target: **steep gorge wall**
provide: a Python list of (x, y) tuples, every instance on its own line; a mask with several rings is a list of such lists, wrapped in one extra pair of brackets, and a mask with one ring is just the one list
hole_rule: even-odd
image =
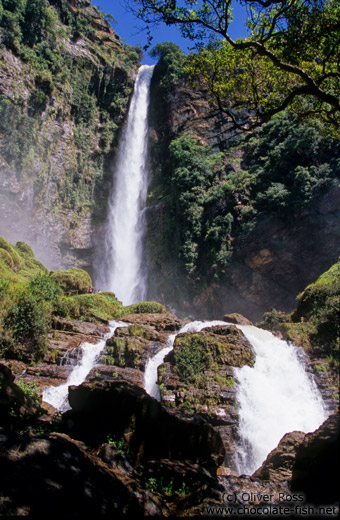
[(23, 240), (30, 243), (39, 257), (50, 269), (79, 265), (91, 270), (93, 262), (93, 247), (106, 213), (107, 194), (111, 183), (111, 167), (120, 127), (124, 119), (140, 58), (139, 50), (124, 45), (100, 12), (87, 0), (50, 0), (38, 21), (44, 21), (40, 36), (34, 41), (26, 36), (24, 23), (15, 38), (8, 28), (9, 20), (29, 15), (25, 12), (20, 14), (17, 7), (11, 12), (5, 12), (0, 23), (0, 207), (1, 211), (0, 234), (12, 241)]
[[(180, 214), (175, 215), (172, 204), (171, 167), (167, 150), (171, 141), (188, 132), (192, 133), (199, 142), (210, 145), (213, 151), (223, 151), (227, 166), (232, 174), (251, 166), (252, 158), (247, 155), (247, 147), (230, 148), (231, 138), (230, 123), (209, 104), (207, 93), (199, 89), (194, 90), (182, 80), (170, 91), (159, 86), (163, 74), (158, 66), (154, 75), (150, 120), (151, 138), (150, 150), (154, 176), (151, 182), (148, 213), (147, 260), (150, 272), (148, 297), (172, 305), (176, 310), (188, 315), (203, 317), (219, 317), (225, 312), (240, 312), (257, 321), (264, 312), (274, 308), (286, 311), (292, 311), (296, 304), (296, 295), (336, 261), (340, 253), (340, 208), (339, 167), (334, 169), (332, 182), (307, 204), (297, 204), (284, 214), (268, 210), (258, 219), (255, 227), (244, 236), (237, 227), (238, 223), (235, 218), (233, 223), (232, 256), (229, 264), (214, 277), (210, 275), (192, 283), (178, 254), (178, 231)], [(301, 146), (297, 139), (296, 148)], [(240, 211), (244, 206), (239, 202)]]

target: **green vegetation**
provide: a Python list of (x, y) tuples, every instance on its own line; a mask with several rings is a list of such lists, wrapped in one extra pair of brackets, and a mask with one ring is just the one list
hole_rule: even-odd
[(150, 302), (142, 302), (124, 307), (124, 315), (130, 314), (149, 313), (162, 313), (166, 311), (166, 310), (165, 306), (157, 302), (152, 301)]
[(290, 340), (297, 344), (301, 344), (311, 349), (315, 354), (328, 360), (333, 367), (339, 367), (340, 339), (340, 260), (327, 271), (327, 272), (320, 276), (316, 282), (308, 286), (297, 298), (298, 303), (297, 308), (291, 315), (286, 315), (274, 310), (269, 313), (265, 313), (263, 320), (260, 325), (271, 330), (279, 330)]
[(159, 59), (157, 66), (160, 70), (162, 77), (160, 84), (162, 88), (170, 90), (179, 83), (180, 79), (185, 76), (185, 55), (178, 45), (171, 42), (164, 42), (156, 45), (149, 53), (151, 57)]
[(340, 0), (290, 0), (270, 0), (266, 1), (244, 0), (243, 4), (247, 9), (248, 38), (232, 39), (229, 29), (233, 18), (233, 0), (212, 0), (199, 2), (190, 0), (180, 2), (164, 0), (135, 0), (137, 15), (151, 28), (152, 24), (161, 22), (178, 27), (183, 36), (194, 42), (199, 52), (193, 55), (189, 70), (198, 77), (199, 84), (206, 86), (219, 109), (230, 117), (236, 128), (248, 130), (266, 122), (274, 115), (288, 107), (303, 118), (316, 117), (327, 122), (339, 136), (340, 111), (339, 34)]
[(152, 477), (148, 477), (145, 481), (145, 489), (152, 491), (154, 491), (167, 496), (170, 497), (176, 496), (180, 498), (187, 496), (191, 493), (191, 488), (184, 480), (180, 483), (176, 483), (174, 479), (166, 479), (163, 477), (158, 478)]
[(63, 290), (65, 295), (88, 293), (92, 287), (92, 282), (91, 278), (87, 272), (81, 269), (75, 268), (71, 268), (63, 271), (56, 271), (51, 273), (51, 278), (58, 283)]
[(41, 398), (39, 389), (34, 382), (26, 382), (21, 378), (20, 378), (16, 380), (16, 384), (22, 389), (26, 396), (27, 396), (37, 403), (41, 403)]
[[(35, 258), (32, 249), (23, 242), (19, 242), (14, 246), (0, 236), (0, 357), (22, 360), (28, 362), (36, 362), (48, 355), (48, 336), (54, 316), (91, 321), (112, 320), (133, 313), (165, 313), (165, 307), (157, 302), (144, 302), (124, 307), (111, 292), (89, 293), (92, 283), (91, 278), (87, 272), (81, 269), (73, 268), (63, 271), (50, 272)], [(119, 357), (122, 366), (128, 363), (133, 366), (139, 361), (141, 344), (130, 338), (126, 345), (123, 339), (122, 353), (119, 349), (113, 353)], [(131, 325), (131, 334), (138, 332), (147, 337), (148, 331), (137, 325)], [(109, 356), (106, 363), (110, 363)]]
[(174, 352), (176, 370), (183, 380), (189, 383), (194, 383), (201, 375), (203, 370), (210, 369), (214, 362), (213, 351), (207, 348), (207, 343), (202, 335), (198, 334), (191, 334), (184, 336), (179, 336), (175, 343)]
[(190, 278), (200, 286), (213, 278), (221, 278), (237, 244), (236, 240), (245, 239), (266, 215), (274, 215), (285, 221), (291, 220), (295, 214), (308, 207), (319, 197), (333, 186), (339, 186), (340, 156), (340, 142), (323, 135), (322, 126), (319, 122), (301, 124), (296, 116), (285, 113), (276, 116), (265, 126), (249, 135), (236, 137), (226, 152), (217, 154), (208, 146), (200, 143), (194, 135), (186, 134), (173, 140), (170, 145), (167, 167), (168, 181), (164, 195), (168, 209), (168, 217), (164, 222), (164, 234), (171, 245), (170, 255), (179, 258)]

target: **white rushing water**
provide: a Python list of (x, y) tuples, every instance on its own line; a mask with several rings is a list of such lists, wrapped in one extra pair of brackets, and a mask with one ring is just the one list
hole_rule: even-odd
[(143, 211), (146, 201), (148, 182), (147, 162), (148, 134), (148, 113), (150, 84), (154, 66), (143, 65), (139, 70), (135, 85), (127, 120), (119, 145), (118, 154), (114, 174), (114, 188), (110, 202), (106, 238), (105, 267), (101, 273), (105, 289), (114, 292), (125, 306), (145, 299), (146, 289), (146, 276), (142, 268), (142, 244), (144, 229)]
[(68, 401), (68, 388), (72, 385), (79, 385), (83, 382), (90, 371), (96, 363), (101, 353), (105, 347), (107, 339), (112, 337), (117, 327), (127, 326), (126, 322), (112, 321), (110, 324), (110, 331), (104, 338), (104, 339), (95, 344), (84, 342), (86, 343), (81, 344), (82, 354), (80, 364), (74, 367), (65, 383), (58, 386), (51, 386), (44, 388), (42, 395), (43, 400), (63, 412), (70, 409)]
[(270, 451), (275, 448), (284, 434), (296, 430), (310, 432), (318, 428), (327, 417), (326, 411), (320, 394), (311, 376), (306, 372), (302, 350), (290, 345), (274, 336), (270, 332), (251, 326), (238, 326), (252, 345), (256, 354), (256, 361), (254, 367), (245, 366), (235, 370), (235, 376), (238, 381), (237, 397), (240, 421), (239, 428), (240, 442), (236, 455), (235, 463), (239, 473), (252, 474), (262, 463)]

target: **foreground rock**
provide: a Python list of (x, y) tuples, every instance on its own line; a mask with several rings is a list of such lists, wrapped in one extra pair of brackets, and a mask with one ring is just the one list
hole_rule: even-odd
[(337, 411), (324, 422), (315, 432), (307, 434), (298, 449), (296, 455), (292, 473), (291, 488), (293, 491), (298, 490), (304, 493), (307, 501), (315, 504), (334, 503), (338, 502), (339, 496), (338, 480), (334, 477), (338, 474), (339, 448), (339, 408)]
[(168, 412), (157, 401), (146, 394), (144, 390), (126, 382), (108, 381), (85, 383), (77, 387), (69, 387), (69, 400), (72, 410), (65, 413), (63, 417), (65, 426), (71, 436), (91, 444), (99, 444), (106, 441), (108, 437), (121, 441), (129, 452), (132, 460), (135, 465), (151, 460), (169, 458), (181, 460), (188, 460), (200, 464), (214, 474), (217, 468), (224, 461), (224, 446), (220, 436), (204, 419), (181, 416)]
[(133, 491), (127, 487), (119, 476), (108, 469), (100, 460), (86, 452), (85, 446), (62, 434), (52, 434), (46, 438), (23, 438), (0, 429), (0, 457), (2, 470), (0, 476), (2, 495), (1, 514), (22, 516), (64, 518), (83, 518), (103, 516), (123, 515), (129, 517), (143, 517), (143, 509)]
[(35, 423), (39, 416), (44, 412), (38, 400), (30, 396), (21, 389), (18, 385), (14, 383), (14, 376), (10, 370), (5, 366), (0, 363), (0, 425), (6, 428), (13, 428), (18, 429), (26, 427)]
[(335, 477), (338, 471), (339, 449), (339, 409), (334, 413), (314, 432), (306, 434), (302, 432), (292, 432), (285, 435), (275, 449), (271, 451), (262, 465), (253, 475), (253, 477), (272, 482), (275, 485), (285, 485), (289, 493), (294, 492), (303, 494), (306, 503), (319, 504), (335, 504), (338, 499), (338, 484)]

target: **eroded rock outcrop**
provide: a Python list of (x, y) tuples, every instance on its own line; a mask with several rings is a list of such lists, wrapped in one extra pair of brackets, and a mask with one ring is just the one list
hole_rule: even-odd
[(176, 338), (173, 351), (165, 358), (165, 362), (158, 368), (161, 399), (162, 403), (170, 409), (179, 409), (195, 416), (202, 416), (217, 430), (222, 437), (226, 450), (226, 465), (232, 465), (232, 458), (235, 447), (235, 437), (238, 421), (238, 414), (235, 405), (236, 396), (233, 368), (246, 365), (253, 366), (255, 357), (252, 347), (241, 331), (234, 326), (221, 326), (207, 327), (200, 332), (179, 334)]

